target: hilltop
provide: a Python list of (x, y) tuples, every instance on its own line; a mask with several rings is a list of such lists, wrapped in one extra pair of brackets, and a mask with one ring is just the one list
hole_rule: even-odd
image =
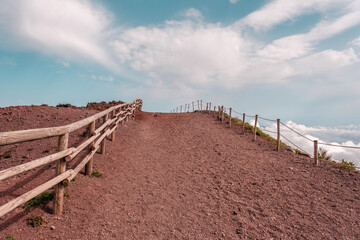
[[(80, 174), (66, 189), (69, 197), (65, 198), (64, 215), (60, 217), (51, 216), (52, 203), (26, 211), (20, 208), (0, 221), (0, 238), (10, 234), (20, 239), (182, 239), (271, 239), (360, 239), (360, 174), (355, 172), (346, 172), (332, 167), (330, 163), (321, 160), (320, 167), (314, 167), (312, 159), (284, 150), (277, 152), (274, 145), (265, 139), (259, 138), (254, 142), (252, 133), (241, 134), (240, 128), (235, 127), (231, 129), (208, 114), (199, 112), (178, 114), (152, 113), (138, 112), (134, 121), (130, 121), (120, 126), (116, 133), (116, 141), (108, 144), (106, 155), (95, 155), (94, 170), (104, 174), (99, 178), (91, 178)], [(0, 115), (2, 130), (8, 131), (19, 125), (23, 128), (46, 126), (46, 121), (54, 126), (72, 122), (94, 113), (97, 110), (70, 108), (63, 108), (48, 112), (47, 107), (35, 109), (30, 108), (25, 110), (32, 114), (32, 121), (26, 122), (29, 115), (13, 114), (12, 121), (7, 121), (10, 115)], [(47, 178), (46, 169), (42, 171), (33, 171), (24, 178), (9, 179), (1, 183), (1, 205), (5, 200), (22, 192), (36, 182)], [(41, 150), (30, 157), (34, 158), (44, 150), (54, 151), (51, 147), (55, 142), (44, 145), (32, 142), (21, 144), (13, 150), (14, 156), (10, 159), (14, 164), (23, 153), (16, 153), (21, 147), (24, 151), (40, 146)], [(42, 216), (47, 222), (43, 228), (32, 228), (25, 223), (28, 216)], [(72, 144), (82, 139), (80, 131)], [(2, 168), (9, 159), (1, 158)]]

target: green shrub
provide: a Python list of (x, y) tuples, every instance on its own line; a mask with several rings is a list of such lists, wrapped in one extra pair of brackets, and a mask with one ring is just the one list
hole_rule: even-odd
[(319, 159), (323, 159), (328, 161), (332, 161), (331, 160), (332, 155), (330, 154), (328, 154), (327, 150), (322, 148), (320, 148), (318, 153), (318, 157)]
[(104, 174), (101, 173), (96, 171), (93, 171), (91, 174), (91, 176), (99, 178), (100, 177)]
[(19, 240), (17, 238), (12, 235), (8, 234), (6, 237), (6, 240)]
[(13, 155), (9, 152), (8, 152), (4, 154), (4, 158), (11, 158), (12, 156)]
[(340, 163), (336, 163), (335, 166), (337, 168), (347, 171), (356, 171), (356, 168), (354, 163), (350, 161), (345, 161), (343, 158)]
[(46, 204), (54, 198), (54, 193), (52, 192), (46, 192), (38, 196), (33, 198), (24, 204), (24, 210), (26, 210), (31, 207), (40, 205), (44, 205)]
[(33, 227), (33, 228), (41, 226), (45, 223), (45, 220), (40, 216), (33, 216), (27, 219), (27, 223)]

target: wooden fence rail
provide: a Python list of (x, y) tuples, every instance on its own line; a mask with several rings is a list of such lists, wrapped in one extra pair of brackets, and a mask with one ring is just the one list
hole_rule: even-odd
[[(125, 103), (114, 106), (80, 121), (63, 126), (47, 128), (24, 130), (13, 132), (4, 132), (0, 133), (0, 146), (54, 137), (58, 137), (58, 152), (32, 161), (27, 163), (0, 171), (0, 181), (44, 165), (57, 161), (56, 166), (56, 176), (50, 180), (18, 197), (8, 202), (0, 207), (0, 217), (1, 217), (21, 205), (52, 187), (55, 187), (54, 208), (54, 215), (62, 215), (64, 185), (67, 184), (85, 167), (86, 175), (91, 175), (92, 171), (92, 163), (93, 157), (98, 150), (101, 149), (101, 154), (105, 154), (105, 139), (111, 136), (111, 141), (115, 141), (115, 131), (120, 123), (135, 117), (135, 110), (142, 110), (142, 99), (136, 99), (129, 103)], [(68, 148), (69, 133), (86, 126), (88, 129), (88, 138), (77, 147)], [(88, 153), (74, 169), (66, 169), (67, 163), (73, 159), (82, 151), (88, 147)], [(99, 128), (95, 129), (95, 121), (102, 118), (104, 122)]]

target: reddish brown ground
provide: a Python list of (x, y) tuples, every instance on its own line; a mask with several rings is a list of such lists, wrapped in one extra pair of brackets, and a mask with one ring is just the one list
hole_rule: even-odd
[[(0, 238), (4, 238), (8, 233), (20, 239), (278, 239), (360, 239), (360, 174), (341, 171), (333, 168), (325, 162), (321, 162), (321, 167), (313, 167), (311, 159), (299, 156), (287, 151), (276, 152), (273, 145), (260, 138), (253, 142), (251, 133), (241, 134), (238, 128), (228, 128), (226, 124), (218, 122), (210, 115), (203, 113), (175, 114), (162, 114), (142, 113), (137, 115), (136, 120), (128, 122), (117, 130), (115, 142), (107, 142), (106, 155), (95, 155), (94, 169), (104, 174), (101, 178), (89, 177), (79, 174), (66, 190), (69, 195), (65, 200), (64, 215), (58, 218), (50, 214), (52, 207), (51, 202), (45, 207), (40, 207), (25, 211), (19, 208), (4, 217), (0, 222)], [(43, 180), (47, 177), (35, 171), (19, 179), (15, 177), (5, 181), (0, 185), (1, 203), (26, 190), (20, 190), (31, 186), (30, 182)], [(31, 216), (42, 216), (48, 223), (42, 228), (32, 228), (26, 224), (26, 219)], [(74, 120), (75, 109), (67, 109), (69, 120)], [(13, 149), (14, 155), (23, 155), (19, 147)], [(87, 109), (75, 113), (83, 117)], [(2, 158), (2, 169), (8, 159)], [(80, 131), (74, 138), (82, 139)], [(46, 168), (43, 172), (53, 171)], [(56, 122), (51, 116), (50, 121)]]

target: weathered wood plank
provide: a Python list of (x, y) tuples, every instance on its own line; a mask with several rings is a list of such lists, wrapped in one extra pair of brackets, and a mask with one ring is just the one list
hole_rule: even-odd
[(139, 99), (137, 99), (130, 103), (126, 103), (111, 107), (101, 112), (79, 121), (63, 126), (58, 127), (23, 130), (11, 132), (4, 132), (0, 133), (0, 146), (5, 145), (40, 139), (58, 136), (77, 130), (85, 126), (111, 112), (115, 109), (117, 109), (123, 106), (128, 106), (135, 103)]
[(43, 184), (37, 187), (18, 197), (1, 206), (0, 209), (0, 217), (11, 211), (21, 205), (40, 194), (46, 191), (50, 188), (66, 179), (70, 176), (71, 176), (72, 170), (68, 170)]
[(76, 148), (74, 152), (69, 155), (70, 158), (68, 159), (70, 160), (74, 158), (84, 149), (97, 138), (100, 136), (100, 133), (97, 133), (97, 134), (89, 138), (77, 147)]
[(34, 160), (33, 161), (16, 166), (0, 171), (0, 181), (5, 179), (16, 175), (30, 170), (35, 168), (55, 161), (61, 158), (63, 158), (73, 153), (76, 149), (74, 148), (70, 148), (65, 150), (45, 157)]

